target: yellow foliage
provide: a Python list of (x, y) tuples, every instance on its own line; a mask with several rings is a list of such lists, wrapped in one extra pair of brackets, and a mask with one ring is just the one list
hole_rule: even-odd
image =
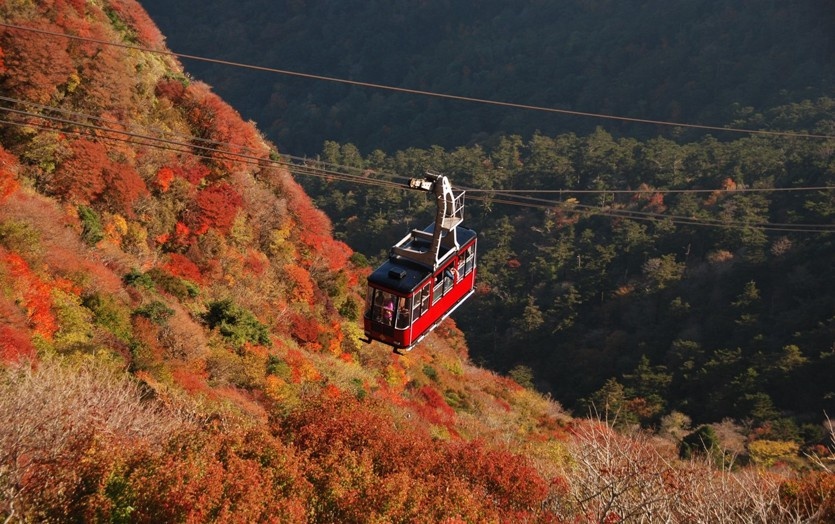
[(93, 337), (92, 328), (92, 311), (82, 306), (80, 297), (57, 288), (53, 288), (51, 292), (53, 305), (60, 328), (56, 333), (53, 340), (54, 346), (57, 351), (69, 351), (83, 349), (90, 343)]
[(760, 466), (767, 467), (773, 466), (778, 461), (792, 460), (796, 457), (799, 450), (799, 446), (797, 442), (788, 441), (756, 440), (748, 444), (748, 449), (752, 462)]
[(389, 365), (385, 369), (385, 380), (388, 385), (396, 389), (402, 389), (408, 380), (405, 370), (402, 366), (395, 362)]
[(123, 237), (127, 234), (128, 230), (127, 220), (119, 214), (114, 214), (106, 217), (106, 222), (104, 227), (104, 231), (107, 239), (111, 242), (117, 245), (121, 245)]
[(150, 252), (147, 242), (148, 238), (148, 232), (142, 224), (134, 221), (127, 222), (127, 229), (126, 233), (123, 237), (124, 246), (125, 250), (132, 254), (139, 255), (143, 255)]

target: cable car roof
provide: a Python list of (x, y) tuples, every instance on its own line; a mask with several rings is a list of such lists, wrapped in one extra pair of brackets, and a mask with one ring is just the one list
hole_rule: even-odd
[[(388, 260), (379, 266), (368, 278), (368, 282), (379, 288), (384, 288), (396, 293), (406, 295), (410, 293), (432, 273), (429, 268), (398, 256), (390, 256)], [(462, 246), (467, 244), (476, 236), (476, 232), (468, 228), (458, 226), (456, 233)], [(425, 229), (431, 231), (434, 223)]]

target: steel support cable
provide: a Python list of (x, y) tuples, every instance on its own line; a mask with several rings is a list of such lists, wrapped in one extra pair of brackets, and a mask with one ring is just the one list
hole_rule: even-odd
[[(129, 138), (151, 141), (155, 143), (140, 142), (140, 144), (156, 147), (159, 141), (175, 151), (191, 154), (193, 149), (235, 157), (231, 160), (244, 162), (248, 164), (262, 167), (266, 164), (274, 164), (286, 166), (297, 174), (307, 175), (396, 189), (403, 189), (402, 185), (380, 179), (371, 179), (355, 175), (347, 175), (341, 172), (328, 171), (289, 161), (276, 161), (213, 148), (120, 130), (24, 111), (0, 107), (10, 113), (101, 131), (124, 135)], [(572, 204), (571, 209), (579, 208), (593, 213), (626, 218), (649, 220), (669, 220), (675, 223), (723, 227), (734, 227), (735, 225), (719, 220), (688, 217), (636, 211), (607, 209), (601, 210), (596, 206), (580, 204)], [(826, 233), (835, 231), (835, 226), (819, 225), (758, 223), (738, 224), (735, 227), (751, 227), (770, 230)], [(498, 200), (486, 197), (474, 199), (513, 205), (543, 208), (567, 207), (563, 202), (508, 194), (503, 196), (519, 199), (523, 201)], [(98, 136), (102, 138), (128, 142), (131, 140)], [(32, 125), (9, 121), (5, 122), (17, 125)], [(494, 191), (492, 195), (503, 195), (503, 191)], [(209, 155), (203, 158), (214, 158)]]
[[(602, 209), (589, 205), (587, 210), (580, 210), (572, 209), (568, 211), (574, 214), (589, 214), (656, 223), (661, 221), (675, 224), (730, 229), (748, 228), (766, 231), (777, 232), (806, 233), (835, 233), (835, 229), (819, 229), (813, 225), (797, 225), (802, 227), (794, 228), (774, 227), (770, 225), (754, 224), (731, 223), (718, 221), (710, 222), (683, 217), (679, 218), (672, 218), (667, 215), (648, 216), (644, 215), (632, 215), (628, 210), (610, 210)], [(543, 203), (527, 202), (521, 202), (513, 200), (491, 199), (485, 197), (473, 196), (469, 200), (484, 201), (490, 203), (548, 210), (553, 210), (555, 206)]]
[(138, 51), (252, 70), (355, 86), (423, 96), (503, 107), (599, 119), (643, 124), (757, 135), (800, 138), (827, 139), (835, 139), (835, 135), (750, 129), (687, 123), (629, 117), (540, 106), (472, 97), (358, 81), (329, 76), (306, 73), (199, 56), (97, 39), (0, 22), (0, 27), (16, 30), (28, 31), (53, 36), (118, 47)]
[[(600, 206), (576, 203), (569, 204), (565, 202), (535, 197), (521, 196), (511, 191), (495, 190), (473, 190), (466, 188), (459, 188), (468, 191), (486, 193), (494, 196), (498, 195), (505, 198), (504, 203), (508, 203), (508, 199), (520, 199), (525, 202), (537, 203), (543, 206), (547, 205), (553, 208), (560, 208), (564, 210), (578, 209), (590, 211), (596, 211), (601, 210)], [(620, 210), (612, 208), (605, 208), (606, 214), (628, 217), (642, 216), (657, 220), (673, 219), (690, 223), (698, 221), (703, 225), (713, 225), (724, 226), (728, 222), (718, 219), (701, 219), (692, 217), (634, 210)], [(771, 227), (778, 227), (790, 229), (795, 228), (819, 228), (815, 230), (823, 232), (835, 232), (835, 225), (818, 224), (767, 223), (756, 223), (760, 226)], [(493, 199), (489, 196), (478, 198), (472, 195), (470, 198), (489, 202)], [(747, 224), (742, 224), (742, 227), (751, 227)], [(605, 194), (610, 191), (600, 191)], [(817, 190), (821, 188), (809, 188)]]
[[(771, 231), (822, 233), (830, 232), (818, 229), (787, 229), (754, 225), (750, 226), (721, 222), (711, 223), (690, 219), (682, 220), (659, 214), (648, 216), (636, 216), (634, 212), (623, 210), (602, 210), (595, 206), (580, 206), (573, 207), (582, 207), (587, 213), (591, 214), (653, 222), (665, 220), (675, 224), (730, 228), (747, 227)], [(333, 179), (353, 183), (393, 189), (405, 189), (402, 185), (378, 179), (363, 178), (354, 176), (344, 178), (341, 172), (329, 172), (315, 167), (289, 162), (270, 160), (270, 164), (286, 167), (292, 174)], [(560, 207), (560, 203), (544, 199), (518, 200), (511, 200), (474, 196), (472, 200), (529, 208), (552, 210), (556, 207)], [(191, 145), (183, 143), (184, 149), (168, 143), (161, 144), (153, 137), (149, 137), (150, 142), (139, 142), (140, 145), (183, 153), (201, 158), (210, 159), (214, 157), (195, 152)], [(0, 123), (4, 123), (17, 126), (29, 126), (47, 130), (56, 130), (56, 128), (40, 124), (24, 123), (0, 119)], [(106, 137), (98, 137), (103, 140), (138, 144), (129, 138)], [(241, 159), (235, 160), (248, 165), (263, 166), (263, 162)], [(90, 136), (82, 131), (72, 130), (66, 132), (86, 136)], [(579, 214), (584, 211), (572, 209), (567, 211)]]
[[(332, 175), (337, 172), (356, 171), (361, 174), (351, 175), (345, 172), (345, 177), (351, 178), (355, 176), (365, 178), (369, 172), (376, 174), (382, 174), (394, 180), (400, 179), (407, 183), (410, 178), (391, 174), (385, 174), (381, 172), (340, 165), (293, 155), (278, 154), (282, 157), (298, 163), (309, 163), (314, 162), (318, 165), (325, 166), (321, 171), (330, 171)], [(0, 100), (37, 108), (42, 110), (58, 112), (68, 115), (84, 118), (102, 123), (124, 126), (123, 122), (107, 119), (86, 113), (32, 103), (27, 101), (10, 97), (0, 96)], [(262, 154), (262, 150), (246, 146), (234, 145), (227, 142), (170, 132), (152, 128), (151, 131), (186, 140), (191, 144), (195, 142), (219, 146), (234, 147), (243, 151), (249, 151), (255, 154)], [(44, 117), (44, 115), (27, 111), (21, 112), (34, 117)], [(73, 121), (80, 125), (84, 122)]]
[[(169, 150), (184, 153), (192, 153), (195, 149), (208, 154), (199, 156), (208, 159), (217, 159), (209, 153), (219, 154), (224, 159), (242, 162), (251, 165), (263, 167), (270, 164), (288, 167), (292, 166), (301, 174), (316, 176), (311, 170), (299, 168), (299, 161), (310, 162), (306, 159), (302, 159), (296, 162), (289, 160), (276, 160), (234, 152), (197, 144), (166, 139), (124, 130), (119, 130), (93, 124), (75, 121), (63, 118), (33, 113), (5, 107), (0, 107), (0, 109), (13, 114), (84, 128), (90, 131), (98, 131), (106, 134), (104, 135), (92, 135), (97, 138), (125, 142), (137, 143), (148, 146), (155, 145), (148, 142), (167, 144)], [(318, 168), (319, 176), (323, 178), (332, 178), (350, 182), (356, 182), (368, 185), (375, 185), (383, 187), (402, 188), (401, 184), (380, 179), (370, 179), (366, 177)], [(30, 122), (25, 123), (6, 120), (4, 122), (18, 126), (35, 125)], [(127, 138), (119, 138), (106, 135), (108, 133), (121, 135)], [(43, 129), (56, 130), (48, 126), (37, 126)], [(132, 142), (128, 139), (136, 139), (141, 142)]]
[[(87, 119), (102, 124), (111, 124), (125, 127), (124, 122), (108, 119), (82, 112), (39, 104), (7, 96), (0, 96), (0, 101), (9, 102), (25, 106), (30, 106), (45, 111), (50, 111)], [(234, 147), (243, 151), (249, 151), (254, 154), (262, 154), (262, 150), (247, 146), (233, 145), (227, 142), (194, 136), (181, 134), (163, 130), (152, 128), (148, 130), (170, 137), (183, 139), (193, 143), (201, 143), (209, 145)], [(315, 162), (332, 170), (344, 170), (366, 172), (361, 168), (354, 168), (287, 154), (280, 154), (280, 156), (299, 162)], [(409, 178), (391, 174), (387, 174), (392, 179), (401, 179), (407, 182)], [(42, 114), (26, 111), (28, 115), (40, 117)], [(83, 122), (74, 121), (80, 124)]]
[[(504, 194), (557, 194), (561, 195), (582, 194), (675, 194), (702, 193), (757, 193), (780, 192), (811, 191), (835, 190), (835, 186), (806, 186), (802, 187), (749, 188), (724, 189), (720, 188), (712, 189), (668, 189), (654, 188), (641, 190), (623, 189), (522, 189), (500, 190)], [(473, 188), (466, 191), (476, 193), (490, 193), (498, 190)]]
[[(597, 214), (602, 214), (626, 218), (652, 220), (656, 221), (671, 220), (681, 224), (695, 224), (707, 226), (711, 225), (724, 227), (729, 225), (728, 221), (719, 219), (703, 218), (643, 211), (611, 208), (576, 203), (568, 204), (557, 201), (530, 197), (522, 201), (526, 203), (536, 203), (540, 207), (558, 208), (567, 211), (571, 211), (576, 209)], [(835, 232), (835, 225), (823, 224), (804, 224), (788, 223), (754, 222), (748, 223), (737, 221), (736, 226), (741, 227), (753, 227), (766, 229), (778, 229), (784, 231), (802, 230), (806, 232)], [(505, 195), (501, 191), (497, 191), (493, 194), (506, 197), (501, 203), (517, 202), (517, 200), (509, 201), (507, 198), (521, 198), (514, 195)], [(488, 201), (497, 201), (488, 197), (470, 197), (476, 199)]]

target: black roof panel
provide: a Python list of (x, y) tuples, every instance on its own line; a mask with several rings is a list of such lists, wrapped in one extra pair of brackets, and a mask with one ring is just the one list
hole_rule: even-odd
[[(431, 275), (432, 271), (416, 263), (397, 258), (391, 257), (377, 268), (368, 278), (369, 283), (381, 288), (385, 288), (399, 294), (408, 295), (426, 278)], [(463, 245), (469, 242), (476, 236), (476, 232), (468, 228), (458, 227), (456, 232), (459, 243)], [(431, 232), (433, 224), (425, 229)]]

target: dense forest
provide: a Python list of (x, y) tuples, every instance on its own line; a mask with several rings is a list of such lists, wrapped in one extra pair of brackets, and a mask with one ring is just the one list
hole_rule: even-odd
[[(746, 137), (724, 143), (711, 138), (683, 145), (666, 139), (616, 139), (601, 129), (589, 135), (535, 136), (527, 143), (517, 136), (504, 137), (496, 148), (412, 149), (388, 156), (378, 152), (363, 159), (353, 145), (326, 144), (321, 161), (379, 173), (417, 174), (424, 167), (446, 173), (464, 187), (475, 187), (466, 219), (480, 237), (479, 296), (456, 316), (474, 357), (496, 369), (524, 376), (580, 415), (602, 405), (620, 414), (621, 422), (659, 425), (663, 416), (680, 411), (699, 423), (733, 419), (776, 437), (812, 442), (820, 438), (816, 424), (824, 411), (831, 411), (835, 394), (830, 378), (835, 371), (835, 237), (835, 176), (831, 140)], [(373, 258), (387, 246), (381, 239), (393, 239), (430, 218), (427, 201), (405, 190), (373, 189), (319, 179), (308, 184), (318, 203), (335, 219), (336, 234)], [(835, 126), (832, 100), (775, 109), (782, 119), (815, 119), (815, 131), (828, 134)], [(536, 189), (563, 187), (559, 193), (535, 193)]]
[[(141, 1), (165, 33), (171, 48), (176, 52), (362, 82), (536, 106), (649, 119), (724, 125), (745, 114), (830, 94), (835, 80), (835, 6), (826, 0), (734, 2), (712, 0), (576, 0), (553, 2), (538, 0), (402, 1), (245, 0), (210, 2), (145, 0)], [(315, 155), (326, 140), (355, 144), (363, 153), (439, 145), (446, 148), (487, 143), (502, 135), (589, 133), (600, 123), (589, 119), (431, 98), (188, 60), (186, 69), (213, 85), (221, 95), (293, 155)], [(610, 123), (610, 132), (644, 139), (668, 131), (651, 126)]]
[[(328, 141), (313, 174), (327, 159), (330, 178), (310, 181), (322, 206), (346, 221), (333, 225), (295, 178), (284, 154), (206, 84), (183, 70), (149, 16), (135, 0), (38, 0), (0, 3), (0, 516), (4, 522), (632, 522), (831, 522), (835, 516), (835, 427), (817, 410), (829, 392), (816, 374), (831, 371), (831, 322), (823, 312), (831, 305), (831, 238), (831, 191), (773, 192), (773, 188), (832, 186), (832, 150), (823, 139), (748, 138), (729, 142), (616, 139), (603, 130), (584, 135), (504, 136), (495, 147), (432, 148), (362, 155), (355, 146)], [(449, 319), (406, 356), (359, 340), (367, 259), (381, 251), (379, 239), (422, 219), (426, 199), (400, 190), (360, 192), (333, 179), (335, 171), (357, 168), (371, 181), (392, 170), (408, 176), (434, 167), (481, 189), (548, 188), (555, 176), (569, 188), (606, 187), (605, 193), (566, 195), (560, 204), (509, 206), (499, 194), (473, 192), (470, 218), (482, 235), (480, 295), (463, 312), (468, 335)], [(602, 411), (591, 417), (571, 417), (554, 398), (535, 389), (556, 389), (533, 358), (545, 342), (615, 367), (575, 387)], [(701, 378), (682, 387), (718, 386), (717, 414), (735, 390), (764, 409), (751, 420), (718, 421), (693, 409), (702, 396), (673, 391), (682, 369)], [(783, 107), (786, 126), (831, 134), (830, 100)], [(808, 407), (785, 404), (781, 392), (807, 380)], [(637, 178), (616, 179), (643, 168), (639, 193), (613, 194), (613, 187), (636, 187)], [(699, 232), (682, 217), (728, 226)], [(637, 324), (652, 307), (656, 329)], [(665, 194), (663, 188), (692, 188), (709, 192)], [(368, 257), (334, 237), (355, 239)], [(590, 383), (610, 372), (607, 388)], [(746, 417), (746, 403), (728, 414)], [(665, 339), (679, 349), (663, 354)], [(469, 343), (484, 349), (471, 359)], [(510, 376), (482, 366), (488, 360)], [(598, 353), (618, 350), (622, 360)]]

